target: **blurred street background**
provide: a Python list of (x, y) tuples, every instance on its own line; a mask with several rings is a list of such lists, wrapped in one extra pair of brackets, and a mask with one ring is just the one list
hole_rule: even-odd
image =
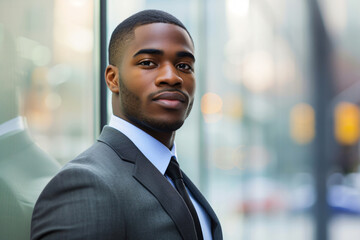
[(193, 110), (185, 124), (177, 134), (176, 141), (179, 159), (184, 170), (208, 198), (221, 221), (225, 240), (345, 240), (360, 239), (360, 47), (358, 41), (360, 37), (360, 0), (165, 0), (0, 0), (0, 124), (7, 121), (6, 116), (15, 114), (25, 117), (30, 134), (38, 146), (63, 165), (92, 144), (111, 113), (110, 95), (105, 89), (103, 69), (106, 64), (107, 44), (111, 33), (118, 23), (133, 13), (145, 9), (161, 9), (174, 15), (184, 23), (194, 39), (196, 54), (197, 93)]

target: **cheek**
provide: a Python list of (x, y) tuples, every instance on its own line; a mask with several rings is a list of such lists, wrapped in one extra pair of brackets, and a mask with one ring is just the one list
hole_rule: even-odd
[(188, 79), (185, 84), (185, 87), (188, 92), (188, 94), (192, 97), (194, 96), (196, 85), (195, 79), (193, 77), (192, 79)]
[(129, 71), (127, 75), (126, 76), (125, 75), (123, 80), (127, 87), (130, 91), (137, 94), (138, 95), (142, 95), (150, 89), (153, 81), (151, 79), (151, 74), (147, 73), (147, 74), (142, 71)]

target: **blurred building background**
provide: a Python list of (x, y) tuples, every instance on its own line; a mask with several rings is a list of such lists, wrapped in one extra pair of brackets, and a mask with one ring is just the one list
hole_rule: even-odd
[(357, 42), (360, 26), (358, 11), (360, 2), (356, 0), (169, 0), (98, 1), (91, 0), (0, 0), (0, 89), (15, 85), (16, 108), (11, 97), (0, 97), (3, 103), (0, 116), (5, 116), (10, 111), (26, 117), (29, 130), (37, 144), (63, 165), (89, 146), (95, 140), (111, 111), (109, 97), (104, 90), (103, 68), (106, 64), (106, 44), (112, 31), (120, 21), (137, 11), (152, 8), (164, 10), (176, 16), (185, 24), (195, 41), (196, 55), (197, 92), (195, 105), (189, 118), (177, 135), (178, 155), (184, 169), (205, 194), (219, 216), (226, 240), (305, 240), (336, 240), (360, 238), (360, 141), (360, 46)]

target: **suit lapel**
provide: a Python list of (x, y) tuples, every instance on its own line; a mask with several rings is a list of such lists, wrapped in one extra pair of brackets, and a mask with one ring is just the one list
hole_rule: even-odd
[(213, 238), (215, 240), (221, 240), (222, 238), (222, 232), (220, 223), (215, 213), (210, 205), (201, 193), (188, 177), (187, 177), (185, 173), (183, 173), (184, 179), (184, 181), (188, 189), (189, 189), (193, 196), (204, 209), (207, 213), (209, 216), (211, 220), (211, 227)]
[(196, 232), (191, 215), (184, 202), (178, 192), (173, 188), (169, 182), (158, 170), (138, 149), (126, 136), (117, 130), (106, 126), (100, 136), (99, 141), (103, 142), (109, 146), (119, 155), (122, 160), (123, 160), (135, 163), (133, 176), (137, 181), (157, 198), (157, 199), (164, 209), (173, 220), (183, 239), (196, 239)]
[(181, 197), (178, 193), (171, 185), (168, 181), (147, 159), (143, 159), (140, 155), (136, 161), (136, 167), (134, 177), (146, 188), (156, 197), (167, 213), (168, 213), (175, 223), (184, 240), (185, 239), (196, 239), (196, 234), (192, 218), (190, 213), (184, 202)]

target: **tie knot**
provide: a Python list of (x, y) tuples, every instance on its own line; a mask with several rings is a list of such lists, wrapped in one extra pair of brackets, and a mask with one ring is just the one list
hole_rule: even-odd
[(183, 177), (178, 163), (174, 157), (172, 157), (169, 164), (168, 169), (167, 167), (166, 173), (170, 178), (174, 180), (177, 179), (182, 179)]

